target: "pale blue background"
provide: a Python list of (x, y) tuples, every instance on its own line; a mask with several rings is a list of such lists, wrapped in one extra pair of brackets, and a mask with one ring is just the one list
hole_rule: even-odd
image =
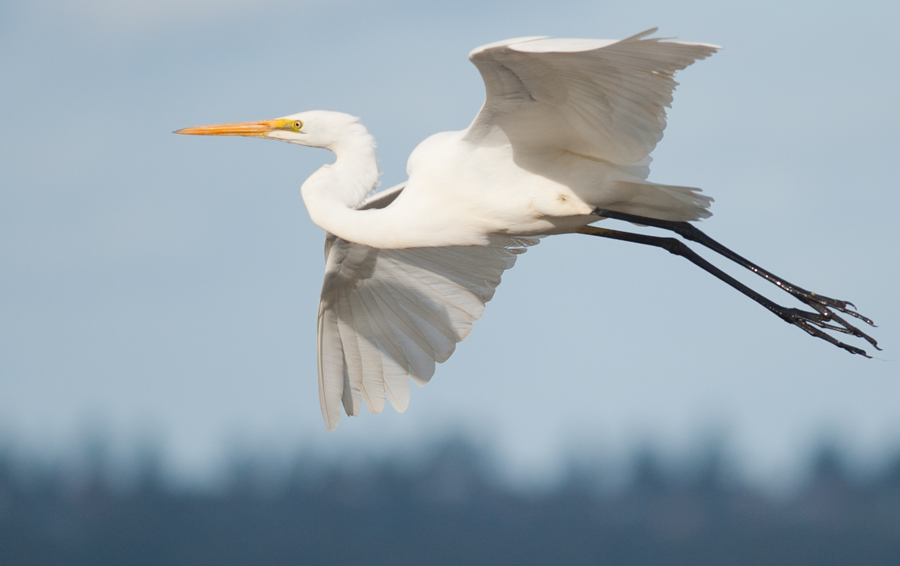
[(471, 334), (425, 389), (414, 388), (409, 411), (343, 420), (336, 433), (326, 433), (320, 417), (315, 380), (315, 317), (322, 270), (322, 232), (309, 221), (298, 190), (305, 177), (330, 158), (326, 152), (255, 140), (178, 137), (169, 132), (192, 125), (272, 118), (312, 108), (359, 114), (379, 142), (384, 187), (403, 180), (406, 155), (431, 132), (466, 127), (484, 99), (480, 76), (465, 56), (477, 45), (524, 34), (617, 39), (657, 25), (663, 35), (723, 45), (724, 51), (682, 73), (666, 137), (655, 153), (651, 180), (702, 187), (715, 198), (714, 217), (702, 224), (711, 235), (791, 281), (828, 295), (851, 300), (878, 322), (883, 359), (900, 359), (898, 132), (900, 128), (900, 7), (890, 2), (522, 2), (371, 2), (8, 0), (0, 4), (0, 427), (12, 443), (52, 455), (74, 450), (86, 428), (106, 428), (122, 451), (137, 437), (164, 444), (170, 468), (185, 479), (203, 477), (234, 441), (264, 451), (287, 451), (298, 442), (332, 454), (397, 453), (455, 428), (471, 434), (501, 457), (510, 476), (526, 482), (551, 478), (572, 451), (625, 455), (635, 443), (656, 442), (669, 452), (688, 451), (708, 429), (721, 429), (745, 475), (759, 481), (787, 481), (820, 434), (831, 433), (862, 462), (875, 462), (900, 440), (900, 362), (864, 360), (810, 338), (699, 270), (658, 250), (576, 236), (553, 237), (522, 257)]

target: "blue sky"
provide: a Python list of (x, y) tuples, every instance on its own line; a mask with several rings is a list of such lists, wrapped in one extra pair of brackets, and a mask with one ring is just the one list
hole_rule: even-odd
[(776, 273), (817, 292), (853, 301), (876, 321), (884, 359), (900, 359), (900, 271), (897, 179), (900, 80), (897, 73), (899, 8), (884, 2), (556, 2), (328, 2), (11, 0), (0, 5), (0, 415), (0, 425), (15, 442), (51, 452), (69, 450), (87, 423), (101, 423), (121, 445), (144, 433), (161, 437), (174, 470), (187, 476), (208, 470), (229, 438), (277, 450), (300, 443), (335, 453), (395, 453), (450, 429), (463, 430), (495, 448), (513, 475), (526, 480), (550, 476), (568, 452), (597, 448), (616, 455), (650, 439), (675, 452), (712, 426), (723, 430), (746, 474), (764, 480), (786, 477), (822, 431), (833, 433), (855, 454), (869, 459), (900, 443), (900, 362), (861, 359), (812, 339), (687, 263), (657, 250), (575, 236), (552, 237), (522, 257), (467, 340), (425, 389), (414, 388), (409, 411), (343, 420), (336, 433), (326, 433), (319, 413), (315, 376), (315, 316), (322, 271), (322, 232), (309, 221), (298, 192), (303, 179), (331, 157), (326, 152), (255, 140), (178, 137), (172, 130), (201, 124), (271, 118), (311, 108), (358, 114), (378, 140), (384, 187), (402, 181), (407, 154), (428, 134), (466, 127), (483, 101), (483, 84), (465, 55), (477, 45), (517, 35), (619, 38), (659, 25), (661, 35), (722, 45), (724, 51), (682, 72), (666, 135), (654, 154), (651, 180), (702, 188), (716, 199), (706, 232)]

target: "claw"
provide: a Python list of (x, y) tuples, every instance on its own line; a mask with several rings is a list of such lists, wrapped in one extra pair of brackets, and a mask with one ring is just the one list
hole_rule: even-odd
[[(820, 328), (854, 336), (866, 340), (877, 350), (881, 350), (874, 339), (863, 332), (832, 311), (820, 301), (804, 301), (819, 313), (813, 313), (797, 309), (784, 309), (775, 311), (782, 319), (791, 324), (799, 327), (811, 335), (827, 341), (852, 353), (870, 357), (864, 350), (846, 344), (823, 332)], [(840, 325), (827, 324), (832, 321)]]
[(830, 343), (851, 353), (863, 356), (870, 359), (872, 358), (863, 350), (854, 346), (849, 345), (842, 342), (803, 321), (791, 322), (812, 336), (822, 339)]
[[(812, 302), (803, 301), (816, 310), (829, 321), (834, 321), (840, 324), (840, 327), (829, 325), (819, 325), (826, 328), (864, 339), (878, 350), (882, 350), (878, 346), (875, 340), (840, 316), (833, 312), (820, 301)], [(872, 322), (855, 312), (844, 309), (839, 309), (843, 312), (849, 314), (865, 321), (870, 323)], [(828, 298), (819, 296), (821, 298), (826, 299)]]
[(861, 320), (874, 328), (878, 328), (871, 319), (862, 315), (857, 312), (849, 310), (839, 309), (842, 312), (860, 320)]
[(816, 305), (821, 305), (827, 308), (833, 308), (843, 313), (863, 321), (873, 327), (877, 327), (872, 320), (862, 315), (854, 310), (848, 310), (848, 306), (856, 309), (855, 305), (848, 301), (837, 300), (811, 292), (806, 291), (800, 288), (792, 287), (789, 292), (801, 301), (810, 306), (819, 310)]
[[(831, 318), (839, 323), (843, 329), (833, 328), (837, 331), (853, 335), (856, 337), (861, 338), (867, 341), (875, 348), (880, 351), (881, 349), (878, 345), (876, 340), (865, 333), (841, 317), (830, 311), (828, 313)], [(824, 309), (826, 307), (820, 307)]]

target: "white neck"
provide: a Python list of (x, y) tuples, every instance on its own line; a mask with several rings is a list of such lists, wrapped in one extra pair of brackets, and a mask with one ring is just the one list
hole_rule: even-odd
[(350, 131), (337, 142), (326, 148), (335, 153), (336, 161), (332, 164), (324, 165), (305, 181), (301, 189), (302, 197), (313, 222), (323, 229), (344, 239), (358, 243), (376, 246), (379, 229), (368, 211), (355, 210), (374, 189), (379, 175), (374, 140), (361, 124), (356, 124), (357, 128)]
[(336, 155), (335, 163), (322, 167), (306, 180), (301, 189), (302, 196), (312, 221), (321, 228), (347, 241), (381, 249), (436, 246), (487, 245), (487, 236), (459, 221), (459, 215), (447, 212), (446, 207), (435, 206), (435, 199), (417, 200), (409, 188), (386, 208), (363, 210), (356, 209), (374, 189), (379, 175), (377, 165), (374, 140), (358, 121), (343, 131), (338, 141), (324, 146)]
[(339, 201), (347, 207), (356, 208), (375, 187), (379, 173), (378, 171), (374, 140), (361, 124), (355, 124), (356, 128), (327, 148), (335, 154), (337, 160), (332, 164), (323, 166), (302, 185), (302, 195), (312, 215), (314, 207), (309, 205), (316, 204), (323, 198), (328, 201)]

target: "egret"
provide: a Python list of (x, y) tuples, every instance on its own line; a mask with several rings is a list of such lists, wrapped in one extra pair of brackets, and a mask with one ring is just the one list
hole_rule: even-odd
[[(864, 350), (841, 342), (825, 331), (838, 332), (878, 344), (848, 320), (854, 318), (873, 325), (848, 302), (829, 298), (791, 284), (727, 249), (690, 223), (710, 216), (711, 199), (696, 188), (648, 182), (650, 154), (662, 137), (678, 71), (717, 52), (719, 46), (651, 37), (655, 28), (622, 40), (561, 39), (530, 37), (506, 40), (476, 48), (469, 56), (485, 81), (486, 101), (470, 126), (462, 131), (438, 133), (426, 139), (409, 156), (406, 182), (375, 194), (379, 174), (374, 139), (355, 116), (316, 109), (271, 120), (202, 126), (178, 130), (180, 134), (250, 136), (327, 149), (335, 154), (335, 161), (316, 170), (300, 187), (311, 221), (325, 230), (325, 275), (318, 313), (317, 361), (320, 405), (327, 429), (333, 430), (341, 418), (341, 404), (348, 415), (357, 416), (363, 401), (372, 413), (382, 412), (387, 398), (400, 413), (408, 407), (411, 381), (423, 386), (435, 372), (435, 363), (447, 360), (492, 297), (504, 271), (512, 267), (518, 255), (547, 235), (575, 233), (659, 247), (686, 259), (743, 293), (787, 322), (852, 353), (867, 356)], [(592, 226), (605, 218), (667, 230), (706, 247), (765, 278), (807, 305), (808, 310), (780, 306), (712, 265), (677, 238), (652, 236)]]

